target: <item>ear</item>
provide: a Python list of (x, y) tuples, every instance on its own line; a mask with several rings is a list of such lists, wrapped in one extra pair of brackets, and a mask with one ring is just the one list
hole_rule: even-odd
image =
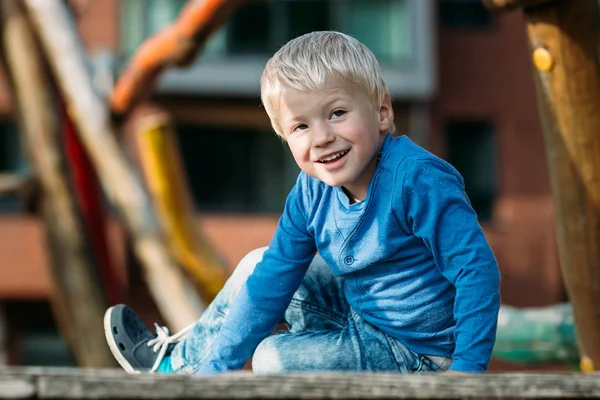
[(391, 101), (389, 94), (386, 94), (383, 100), (379, 109), (379, 131), (382, 133), (388, 133), (393, 124), (394, 120), (394, 113), (392, 108)]

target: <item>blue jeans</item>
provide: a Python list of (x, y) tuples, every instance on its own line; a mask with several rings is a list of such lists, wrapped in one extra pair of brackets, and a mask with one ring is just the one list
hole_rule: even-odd
[[(386, 334), (364, 320), (350, 308), (343, 294), (343, 278), (334, 277), (323, 259), (316, 255), (284, 315), (282, 323), (286, 324), (289, 330), (276, 332), (263, 340), (257, 348), (252, 358), (252, 368), (255, 373), (274, 373), (304, 371), (384, 371), (405, 373), (438, 372), (448, 368), (450, 359), (416, 354), (396, 339)], [(175, 346), (171, 354), (171, 363), (175, 372), (194, 374), (207, 356), (210, 348), (226, 318), (235, 298), (256, 265), (261, 260), (266, 247), (251, 252), (243, 258), (223, 288), (206, 310), (187, 337)]]

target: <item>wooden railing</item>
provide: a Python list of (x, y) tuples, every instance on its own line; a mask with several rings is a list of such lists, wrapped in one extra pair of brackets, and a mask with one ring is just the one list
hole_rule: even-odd
[(97, 399), (112, 400), (145, 399), (409, 399), (509, 398), (513, 399), (600, 398), (600, 374), (561, 373), (553, 374), (528, 373), (485, 374), (465, 376), (423, 375), (405, 375), (386, 373), (316, 373), (273, 375), (255, 375), (249, 372), (228, 373), (214, 376), (194, 377), (171, 375), (128, 375), (121, 370), (103, 369), (6, 368), (0, 370), (0, 399)]

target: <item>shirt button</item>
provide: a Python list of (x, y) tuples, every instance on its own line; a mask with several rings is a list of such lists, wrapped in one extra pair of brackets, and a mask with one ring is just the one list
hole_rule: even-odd
[(351, 265), (353, 264), (355, 260), (354, 260), (353, 256), (349, 255), (344, 258), (344, 263), (347, 265)]

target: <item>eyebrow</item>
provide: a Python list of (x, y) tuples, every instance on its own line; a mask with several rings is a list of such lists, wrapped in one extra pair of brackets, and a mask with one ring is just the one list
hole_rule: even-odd
[[(337, 102), (346, 100), (342, 99), (343, 96), (338, 92), (338, 93), (333, 94), (323, 103), (322, 108), (326, 108), (330, 107)], [(303, 123), (304, 122), (299, 122), (305, 118), (306, 117), (302, 114), (299, 115), (295, 115), (290, 119), (291, 125), (295, 125), (299, 123)]]
[(339, 96), (335, 96), (334, 98), (324, 103), (323, 107), (329, 107), (333, 105), (335, 103), (341, 100)]

